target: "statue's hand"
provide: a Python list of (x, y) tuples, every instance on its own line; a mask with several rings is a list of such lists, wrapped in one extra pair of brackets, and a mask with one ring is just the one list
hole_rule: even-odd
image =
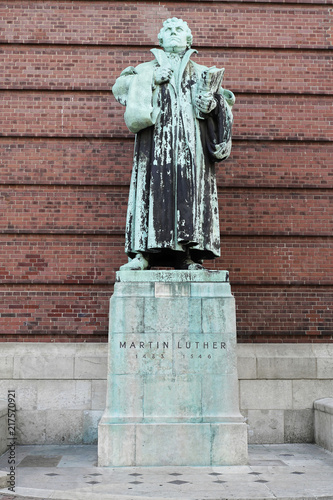
[(216, 106), (216, 102), (212, 94), (208, 92), (208, 93), (198, 95), (195, 102), (196, 104), (197, 109), (201, 112), (206, 114), (211, 112)]
[(215, 147), (215, 151), (214, 155), (217, 160), (222, 160), (228, 158), (231, 152), (231, 149), (232, 143), (230, 139), (228, 142), (224, 142), (216, 145)]
[(154, 78), (155, 84), (161, 84), (169, 82), (172, 76), (173, 70), (169, 67), (159, 67), (155, 69)]

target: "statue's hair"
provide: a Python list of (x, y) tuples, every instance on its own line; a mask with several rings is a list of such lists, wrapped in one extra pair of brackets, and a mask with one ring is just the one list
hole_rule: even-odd
[(187, 36), (187, 48), (190, 48), (192, 44), (193, 38), (191, 31), (186, 21), (182, 21), (184, 20), (175, 17), (167, 19), (163, 22), (163, 26), (160, 31), (158, 35), (159, 43), (162, 47), (164, 31), (171, 25), (183, 25), (184, 29), (186, 30)]

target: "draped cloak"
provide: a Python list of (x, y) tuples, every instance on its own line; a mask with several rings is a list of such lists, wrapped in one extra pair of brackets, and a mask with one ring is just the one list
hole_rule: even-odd
[(222, 89), (214, 95), (217, 105), (211, 113), (205, 115), (196, 109), (197, 82), (202, 72), (208, 68), (189, 60), (194, 50), (187, 50), (181, 60), (178, 70), (174, 72), (169, 82), (158, 85), (154, 85), (154, 71), (158, 66), (170, 67), (170, 62), (165, 52), (159, 49), (152, 49), (155, 60), (125, 69), (117, 80), (112, 90), (117, 100), (126, 107), (124, 119), (129, 130), (136, 134), (133, 166), (127, 214), (125, 250), (128, 256), (133, 258), (137, 253), (149, 253), (151, 262), (158, 264), (162, 254), (164, 264), (171, 254), (189, 249), (191, 257), (195, 260), (216, 258), (220, 255), (220, 237), (215, 162), (219, 160), (219, 145), (226, 143), (230, 155), (232, 116), (231, 109), (234, 99), (232, 92)]

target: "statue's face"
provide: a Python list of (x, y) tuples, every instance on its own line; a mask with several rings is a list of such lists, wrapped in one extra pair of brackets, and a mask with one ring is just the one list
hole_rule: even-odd
[(185, 51), (187, 47), (187, 31), (182, 23), (176, 23), (168, 26), (164, 29), (162, 41), (162, 45), (163, 49), (167, 52), (175, 52), (177, 53)]

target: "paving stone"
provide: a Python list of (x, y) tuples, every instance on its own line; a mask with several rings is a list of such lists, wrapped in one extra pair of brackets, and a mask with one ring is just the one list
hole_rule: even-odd
[(27, 455), (18, 465), (18, 467), (34, 467), (38, 468), (43, 467), (56, 467), (60, 461), (62, 457), (60, 454), (60, 456), (56, 456), (36, 455)]

